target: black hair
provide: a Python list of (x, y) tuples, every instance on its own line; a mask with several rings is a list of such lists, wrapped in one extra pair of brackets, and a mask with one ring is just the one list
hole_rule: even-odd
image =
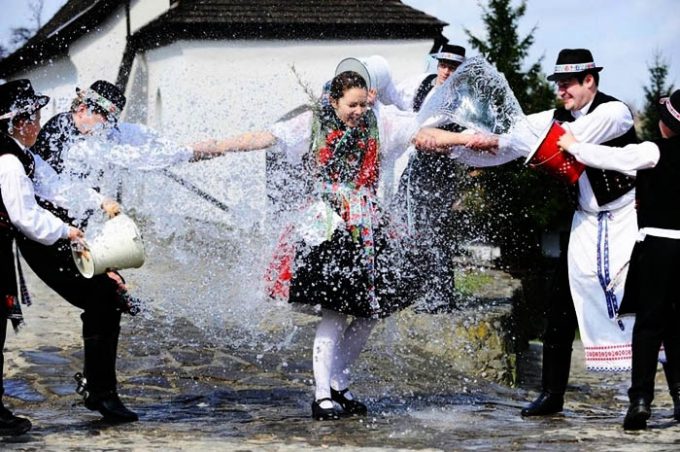
[(354, 88), (359, 88), (366, 89), (367, 87), (366, 81), (358, 73), (350, 71), (346, 71), (337, 75), (332, 79), (329, 94), (329, 98), (336, 100), (336, 101), (342, 97), (347, 90)]
[(577, 73), (575, 76), (579, 84), (579, 85), (583, 85), (586, 76), (589, 74), (593, 76), (594, 80), (596, 86), (599, 86), (599, 72), (597, 71), (583, 71), (585, 72)]

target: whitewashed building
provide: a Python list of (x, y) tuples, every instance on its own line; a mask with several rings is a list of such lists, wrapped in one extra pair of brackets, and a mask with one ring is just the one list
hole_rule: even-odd
[[(345, 57), (379, 54), (389, 61), (395, 81), (425, 70), (427, 55), (444, 40), (441, 33), (446, 23), (395, 0), (69, 0), (37, 34), (21, 48), (0, 62), (0, 79), (30, 78), (37, 89), (53, 99), (43, 115), (44, 120), (68, 108), (76, 86), (86, 87), (98, 78), (114, 82), (125, 91), (128, 101), (123, 120), (145, 124), (180, 142), (188, 142), (264, 128), (293, 108), (309, 101), (304, 86), (319, 94), (323, 83), (331, 78), (338, 62)], [(264, 155), (258, 152), (251, 156), (227, 157), (178, 169), (180, 173), (217, 197), (227, 199), (241, 196), (231, 184), (247, 164), (249, 178), (264, 186)], [(258, 196), (249, 196), (251, 203), (259, 203)], [(224, 177), (213, 177), (217, 171), (224, 171)], [(235, 174), (233, 159), (240, 161)]]

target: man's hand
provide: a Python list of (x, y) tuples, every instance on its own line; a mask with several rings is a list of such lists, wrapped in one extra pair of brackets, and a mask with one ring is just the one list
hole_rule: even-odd
[(84, 234), (83, 231), (75, 227), (71, 226), (70, 225), (68, 235), (68, 239), (71, 241), (80, 241), (84, 238)]
[(377, 100), (378, 94), (377, 89), (373, 88), (368, 91), (367, 101), (369, 106), (374, 106)]
[(417, 149), (422, 150), (429, 151), (433, 151), (438, 149), (437, 137), (436, 129), (432, 128), (421, 128), (417, 133), (412, 140)]
[(75, 227), (71, 226), (69, 228), (68, 238), (71, 242), (71, 247), (85, 259), (90, 259), (90, 254), (84, 241), (84, 235), (83, 231)]
[(116, 201), (110, 198), (105, 198), (102, 202), (101, 206), (108, 218), (112, 218), (116, 216), (121, 213), (121, 209), (120, 204)]
[(558, 139), (557, 144), (560, 148), (566, 151), (569, 151), (570, 147), (574, 144), (578, 142), (572, 133), (568, 132), (566, 132)]
[(122, 292), (127, 292), (128, 289), (123, 279), (117, 272), (113, 271), (109, 271), (106, 273), (108, 277), (117, 283), (118, 287), (118, 289)]

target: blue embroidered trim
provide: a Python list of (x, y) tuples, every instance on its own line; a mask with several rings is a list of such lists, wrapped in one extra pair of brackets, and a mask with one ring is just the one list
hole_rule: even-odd
[[(609, 211), (598, 212), (598, 232), (597, 255), (597, 273), (600, 284), (606, 299), (608, 315), (610, 319), (614, 319), (618, 312), (618, 304), (616, 296), (613, 289), (607, 290), (607, 288), (611, 282), (610, 273), (609, 250), (608, 221), (612, 216)], [(619, 318), (617, 322), (621, 331), (625, 331), (625, 325)]]

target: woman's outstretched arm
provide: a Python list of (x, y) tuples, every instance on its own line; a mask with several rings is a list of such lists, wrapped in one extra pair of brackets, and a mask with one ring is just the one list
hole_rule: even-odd
[(212, 139), (198, 142), (188, 145), (193, 151), (193, 161), (204, 160), (220, 156), (230, 152), (244, 152), (265, 149), (274, 145), (278, 139), (269, 131), (256, 131), (254, 132), (247, 132), (240, 135), (223, 139)]

